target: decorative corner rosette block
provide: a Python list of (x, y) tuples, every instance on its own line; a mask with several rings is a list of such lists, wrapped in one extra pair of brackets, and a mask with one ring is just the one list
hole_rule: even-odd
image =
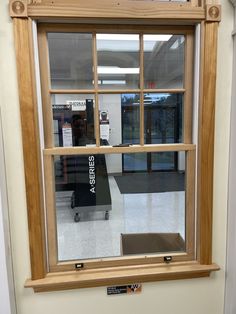
[(9, 7), (10, 5), (10, 16), (13, 17), (27, 17), (28, 15), (27, 8), (28, 4), (27, 0), (10, 0)]
[(219, 22), (221, 19), (221, 5), (217, 5), (216, 4), (212, 5), (206, 5), (206, 21), (213, 22)]

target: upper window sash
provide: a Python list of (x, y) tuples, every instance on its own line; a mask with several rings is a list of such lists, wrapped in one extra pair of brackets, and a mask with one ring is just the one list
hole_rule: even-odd
[[(169, 93), (170, 95), (174, 93), (179, 93), (183, 95), (183, 106), (184, 110), (183, 115), (183, 133), (182, 142), (186, 144), (192, 143), (192, 94), (193, 72), (193, 27), (165, 27), (144, 27), (144, 29), (140, 34), (141, 28), (132, 26), (123, 27), (119, 27), (119, 34), (125, 33), (129, 36), (140, 33), (139, 38), (139, 43), (136, 49), (139, 56), (137, 60), (139, 64), (138, 69), (138, 85), (136, 88), (124, 89), (99, 89), (99, 66), (97, 54), (99, 49), (97, 49), (97, 40), (94, 26), (65, 25), (65, 27), (45, 24), (45, 27), (40, 26), (39, 35), (39, 46), (41, 65), (41, 74), (43, 94), (43, 104), (45, 135), (45, 140), (46, 148), (52, 148), (54, 144), (52, 125), (53, 116), (51, 106), (48, 106), (54, 96), (61, 98), (63, 93), (69, 99), (74, 94), (78, 95), (76, 99), (81, 97), (88, 98), (93, 98), (94, 106), (96, 145), (100, 147), (99, 122), (99, 111), (100, 95), (105, 94), (115, 94), (136, 93), (140, 99), (139, 103), (140, 111), (140, 139), (139, 144), (145, 145), (144, 134), (144, 117), (145, 97), (150, 93)], [(65, 36), (82, 35), (82, 38), (88, 34), (92, 34), (93, 40), (89, 39), (91, 49), (90, 57), (90, 66), (92, 70), (90, 80), (93, 85), (89, 85), (91, 89), (50, 89), (50, 53), (51, 55), (51, 63), (54, 62), (53, 57), (53, 50), (48, 47), (48, 36), (50, 39), (51, 34), (55, 34), (56, 38), (60, 38), (60, 33)], [(183, 45), (184, 49), (182, 53), (183, 57), (183, 87), (177, 88), (145, 88), (145, 71), (144, 57), (145, 49), (145, 36), (148, 38), (151, 36), (159, 36), (166, 37), (171, 35), (177, 38), (170, 44), (175, 52), (174, 45)], [(104, 26), (98, 26), (97, 32), (100, 34), (105, 31)], [(100, 66), (102, 70), (106, 68)], [(79, 95), (84, 93), (84, 97)], [(109, 34), (106, 29), (106, 34)], [(112, 29), (109, 33), (112, 34)]]

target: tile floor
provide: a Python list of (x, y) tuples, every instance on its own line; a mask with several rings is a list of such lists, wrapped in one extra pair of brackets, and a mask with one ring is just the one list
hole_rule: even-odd
[(95, 212), (81, 215), (81, 221), (77, 223), (74, 222), (74, 216), (75, 210), (71, 209), (70, 204), (70, 197), (72, 192), (57, 192), (57, 226), (58, 248), (58, 257), (60, 261), (78, 259), (83, 259), (120, 256), (120, 233), (170, 232), (179, 232), (184, 240), (185, 236), (185, 192), (144, 193), (140, 194), (121, 194), (114, 178), (110, 175), (109, 180), (112, 202), (112, 209), (109, 220), (104, 220), (104, 212)]

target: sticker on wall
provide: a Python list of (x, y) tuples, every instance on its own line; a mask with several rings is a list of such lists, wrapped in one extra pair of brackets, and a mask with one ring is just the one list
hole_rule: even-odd
[(111, 295), (126, 294), (132, 294), (141, 293), (142, 289), (142, 285), (140, 284), (131, 284), (133, 285), (129, 285), (117, 286), (107, 287), (107, 295)]

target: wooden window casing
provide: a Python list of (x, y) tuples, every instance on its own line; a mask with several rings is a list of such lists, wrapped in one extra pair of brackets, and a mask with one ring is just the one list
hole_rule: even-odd
[[(113, 25), (109, 28), (101, 25), (96, 26), (82, 25), (49, 25), (41, 24), (39, 27), (39, 45), (42, 85), (44, 123), (45, 132), (44, 133), (45, 148), (43, 152), (44, 156), (45, 178), (46, 204), (48, 219), (47, 223), (48, 227), (48, 239), (49, 271), (70, 270), (74, 269), (75, 261), (67, 262), (58, 262), (57, 257), (56, 221), (55, 216), (55, 201), (53, 159), (54, 155), (71, 155), (109, 153), (155, 152), (176, 151), (186, 151), (186, 197), (185, 201), (186, 205), (186, 253), (178, 254), (173, 254), (173, 262), (193, 259), (195, 250), (194, 244), (195, 232), (195, 221), (194, 217), (195, 213), (195, 173), (196, 145), (192, 143), (192, 103), (193, 61), (193, 41), (194, 31), (193, 27), (162, 27), (126, 25), (123, 26)], [(95, 70), (97, 65), (96, 54), (96, 33), (115, 33), (114, 29), (120, 34), (124, 33), (126, 34), (139, 33), (140, 39), (140, 89), (109, 90), (99, 89), (97, 84), (98, 80), (96, 69), (94, 72), (94, 80), (95, 84), (94, 89), (85, 90), (77, 89), (54, 89), (50, 88), (50, 75), (48, 55), (47, 36), (47, 32), (70, 33), (80, 33), (84, 32), (93, 34), (93, 65)], [(95, 130), (96, 148), (80, 147), (54, 147), (52, 127), (52, 110), (50, 106), (50, 96), (53, 94), (95, 94)], [(180, 34), (185, 36), (185, 54), (184, 87), (177, 89), (145, 89), (143, 85), (143, 43), (142, 39), (143, 33), (148, 34)], [(101, 92), (102, 94), (125, 93), (140, 93), (140, 145), (132, 145), (131, 147), (121, 148), (100, 146), (99, 139), (99, 124), (96, 118), (99, 116), (98, 109), (98, 96)], [(183, 143), (179, 144), (172, 144), (144, 145), (144, 110), (143, 95), (150, 92), (157, 93), (183, 93), (184, 110), (183, 135)], [(130, 257), (108, 258), (83, 261), (84, 269), (101, 266), (116, 266), (120, 265), (150, 263), (163, 261), (163, 253), (156, 256), (152, 255), (143, 257)]]
[[(118, 2), (107, 0), (101, 2), (80, 0), (65, 1), (61, 0), (55, 0), (53, 4), (47, 0), (43, 0), (28, 4), (27, 0), (16, 1), (10, 0), (10, 13), (13, 18), (15, 34), (15, 40), (22, 128), (29, 230), (31, 265), (32, 278), (26, 282), (26, 287), (33, 287), (35, 291), (46, 291), (105, 285), (158, 280), (191, 278), (209, 276), (210, 272), (220, 268), (212, 262), (212, 215), (214, 124), (217, 39), (217, 30), (220, 17), (220, 6), (210, 2), (200, 3), (194, 1), (181, 3), (161, 3), (145, 1), (131, 1), (123, 0)], [(148, 258), (144, 257), (131, 262), (125, 258), (103, 262), (95, 261), (85, 269), (81, 271), (72, 270), (71, 263), (57, 263), (54, 244), (52, 244), (53, 252), (48, 264), (47, 260), (44, 218), (41, 158), (39, 136), (34, 58), (32, 25), (33, 19), (42, 20), (45, 18), (50, 19), (77, 18), (80, 22), (93, 23), (109, 23), (142, 24), (142, 31), (150, 23), (166, 25), (179, 25), (180, 29), (188, 29), (188, 25), (201, 24), (201, 51), (198, 143), (197, 147), (191, 143), (192, 134), (184, 134), (184, 142), (180, 144), (145, 146), (142, 141), (137, 147), (122, 147), (117, 148), (101, 147), (90, 148), (92, 153), (112, 153), (166, 151), (186, 151), (188, 163), (193, 166), (197, 148), (197, 238), (196, 257), (193, 253), (193, 244), (189, 244), (189, 260), (182, 261), (181, 258), (168, 265), (160, 262), (159, 257)], [(45, 172), (51, 173), (53, 155), (68, 154), (84, 154), (88, 152), (85, 148), (72, 147), (68, 148), (54, 148), (51, 141), (52, 131), (45, 129), (50, 126), (50, 116), (46, 120), (44, 133), (50, 136), (45, 139), (46, 147), (43, 152), (45, 167)], [(43, 103), (50, 103), (49, 95), (52, 91), (48, 89), (49, 83), (47, 71), (43, 71), (45, 77), (41, 75), (43, 93)], [(192, 69), (186, 70), (187, 84), (191, 84), (191, 77)], [(185, 101), (191, 103), (192, 95), (187, 93), (191, 89), (186, 88)], [(194, 171), (188, 170), (187, 180), (194, 181)], [(191, 130), (191, 119), (185, 121), (184, 130)], [(190, 190), (191, 197), (186, 202), (193, 202), (194, 196)], [(49, 183), (48, 195), (52, 192), (52, 183)], [(55, 231), (52, 223), (50, 231)], [(193, 222), (193, 213), (189, 219)], [(191, 66), (190, 59), (187, 63)]]

